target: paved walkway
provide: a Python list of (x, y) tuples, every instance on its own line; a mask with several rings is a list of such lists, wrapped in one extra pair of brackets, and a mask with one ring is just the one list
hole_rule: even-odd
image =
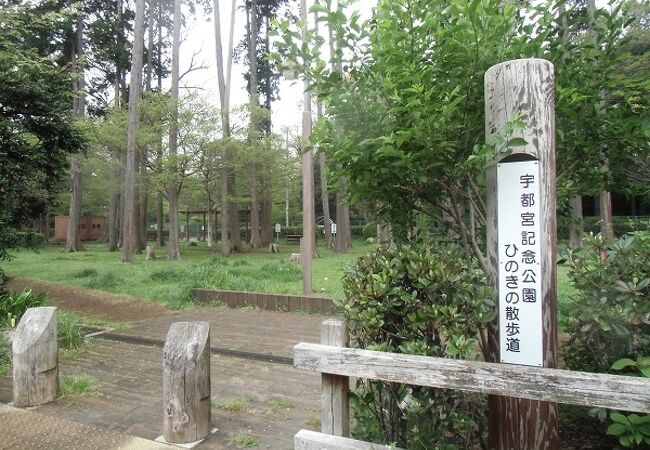
[(132, 323), (130, 328), (111, 331), (110, 335), (116, 335), (164, 341), (171, 323), (182, 321), (205, 321), (210, 323), (211, 347), (263, 355), (271, 355), (292, 358), (294, 346), (300, 341), (320, 342), (320, 324), (327, 316), (315, 314), (287, 313), (261, 310), (203, 307), (180, 312), (173, 316), (164, 316), (145, 321)]
[[(150, 440), (160, 436), (162, 427), (162, 344), (171, 323), (178, 321), (208, 321), (211, 327), (211, 355), (212, 423), (219, 430), (198, 447), (209, 449), (232, 449), (245, 447), (284, 450), (293, 449), (293, 435), (301, 428), (320, 428), (320, 375), (296, 370), (289, 364), (294, 344), (303, 341), (318, 342), (320, 338), (320, 324), (326, 316), (253, 310), (203, 307), (132, 323), (128, 329), (110, 331), (110, 336), (95, 335), (83, 350), (64, 357), (60, 361), (61, 376), (88, 376), (96, 380), (96, 394), (83, 397), (63, 397), (51, 404), (40, 407), (37, 413)], [(0, 402), (8, 403), (11, 399), (11, 379), (0, 379)], [(43, 442), (43, 448), (57, 448), (47, 442)]]
[(0, 404), (0, 449), (25, 450), (39, 449), (58, 450), (83, 449), (94, 450), (100, 449), (113, 450), (171, 450), (175, 447), (154, 442), (139, 438), (108, 431), (35, 412)]

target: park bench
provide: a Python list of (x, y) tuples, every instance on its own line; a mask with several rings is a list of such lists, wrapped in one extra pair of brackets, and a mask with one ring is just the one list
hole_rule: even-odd
[(349, 412), (348, 397), (349, 377), (362, 378), (434, 388), (450, 389), (526, 399), (642, 413), (650, 413), (650, 379), (639, 377), (590, 373), (538, 367), (449, 359), (347, 348), (348, 336), (344, 322), (339, 320), (326, 320), (321, 327), (321, 344), (299, 343), (294, 348), (294, 368), (322, 373), (321, 415), (322, 433), (302, 429), (294, 438), (294, 450), (337, 449), (363, 450), (386, 449), (390, 447), (349, 439)]
[(302, 235), (298, 235), (288, 234), (286, 236), (286, 242), (287, 244), (292, 243), (300, 243), (300, 239), (302, 238)]

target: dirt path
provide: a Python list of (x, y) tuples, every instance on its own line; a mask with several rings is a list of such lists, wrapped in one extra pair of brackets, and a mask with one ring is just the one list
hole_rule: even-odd
[(50, 300), (63, 310), (110, 321), (127, 322), (140, 321), (174, 314), (174, 312), (161, 305), (133, 297), (84, 288), (24, 278), (13, 278), (9, 284), (9, 288), (17, 292), (30, 287), (34, 292), (45, 292)]

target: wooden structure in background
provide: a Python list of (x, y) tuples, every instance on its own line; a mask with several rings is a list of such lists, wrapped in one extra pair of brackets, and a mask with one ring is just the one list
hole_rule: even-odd
[[(82, 241), (99, 240), (107, 232), (107, 221), (106, 217), (100, 216), (81, 216), (79, 223), (79, 236)], [(64, 242), (66, 241), (69, 218), (68, 216), (55, 216), (55, 239), (59, 242)]]

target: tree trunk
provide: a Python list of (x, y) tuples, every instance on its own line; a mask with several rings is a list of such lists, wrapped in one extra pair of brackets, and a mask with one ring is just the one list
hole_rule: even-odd
[(321, 191), (321, 200), (322, 204), (324, 228), (326, 244), (326, 249), (334, 249), (334, 244), (331, 229), (331, 220), (329, 206), (329, 199), (327, 187), (326, 160), (326, 155), (321, 152), (319, 156), (320, 181)]
[(347, 182), (342, 176), (339, 180), (336, 198), (336, 222), (337, 226), (336, 241), (336, 246), (335, 248), (337, 252), (346, 252), (351, 246), (351, 235), (350, 222), (349, 207), (346, 202)]
[(206, 238), (208, 247), (213, 247), (213, 226), (214, 226), (212, 218), (212, 200), (210, 195), (208, 192), (207, 204), (208, 202), (207, 209), (208, 213), (207, 214), (207, 219)]
[[(169, 145), (169, 153), (171, 158), (175, 159), (177, 155), (178, 137), (178, 108), (179, 86), (179, 58), (180, 42), (181, 20), (181, 0), (174, 0), (173, 36), (172, 49), (172, 73), (171, 71), (172, 82), (170, 94), (172, 105), (170, 124)], [(168, 260), (180, 260), (178, 224), (178, 185), (175, 179), (178, 169), (174, 161), (171, 166), (171, 180), (169, 184), (169, 191), (168, 195), (169, 203), (169, 227)]]
[(75, 155), (70, 164), (70, 174), (71, 178), (70, 193), (70, 206), (69, 211), (66, 244), (64, 248), (64, 252), (75, 252), (85, 250), (80, 238), (79, 229), (80, 225), (82, 188), (81, 183), (81, 163), (77, 160)]
[(132, 262), (135, 249), (137, 228), (136, 230), (137, 218), (135, 214), (135, 174), (137, 165), (136, 156), (136, 139), (142, 83), (143, 52), (144, 42), (144, 28), (145, 0), (136, 0), (136, 9), (134, 40), (129, 95), (129, 111), (126, 164), (125, 174), (122, 251), (123, 255), (122, 260), (126, 263)]
[[(230, 200), (234, 192), (234, 170), (232, 166), (231, 155), (227, 139), (230, 135), (229, 108), (229, 96), (232, 62), (236, 0), (232, 0), (232, 7), (227, 71), (224, 76), (224, 66), (222, 46), (221, 27), (219, 0), (213, 0), (215, 32), (215, 41), (218, 85), (221, 110), (222, 132), (224, 139), (223, 160), (220, 172), (221, 176), (221, 232), (222, 254), (229, 255), (232, 246), (239, 248), (240, 244), (238, 230), (238, 219), (233, 220), (233, 216), (237, 216), (237, 205)], [(233, 232), (231, 242), (228, 241), (228, 230), (229, 226)], [(232, 222), (237, 223), (233, 229)]]
[[(113, 190), (110, 195), (109, 201), (108, 222), (108, 232), (109, 252), (116, 252), (118, 248), (119, 226), (119, 220), (120, 190), (119, 181), (117, 186), (112, 186)], [(120, 163), (117, 151), (113, 149), (112, 154), (113, 162), (115, 166), (113, 170), (113, 174), (114, 180), (121, 180), (121, 174)]]
[[(81, 163), (77, 156), (73, 156), (70, 165), (70, 171), (71, 181), (70, 190), (71, 194), (70, 198), (68, 227), (64, 251), (69, 252), (84, 251), (79, 234), (79, 225), (81, 214), (82, 188), (81, 175)], [(73, 114), (78, 118), (84, 117), (85, 111), (85, 83), (84, 68), (81, 62), (83, 55), (83, 17), (81, 14), (77, 20), (77, 26), (72, 58), (78, 74), (78, 79), (74, 82), (75, 96), (73, 103)]]
[(251, 192), (250, 224), (251, 224), (250, 244), (252, 248), (259, 248), (261, 245), (259, 215), (259, 207), (258, 188), (257, 184), (258, 180), (256, 173), (260, 170), (256, 168), (252, 171), (253, 173)]
[(268, 246), (273, 240), (272, 208), (272, 193), (269, 180), (267, 176), (263, 176), (262, 179), (263, 187), (262, 191), (263, 193), (261, 205), (261, 238), (263, 246)]
[(138, 248), (139, 252), (145, 251), (148, 239), (147, 233), (148, 201), (148, 194), (147, 165), (147, 152), (144, 148), (141, 153), (139, 185), (139, 218), (138, 222), (139, 226), (138, 230), (140, 247)]
[[(260, 125), (256, 118), (258, 105), (258, 99), (257, 86), (258, 82), (257, 73), (257, 0), (251, 0), (251, 6), (247, 17), (248, 39), (248, 50), (250, 74), (249, 81), (250, 125), (249, 136), (249, 142), (258, 139), (258, 132)], [(259, 215), (260, 210), (259, 205), (260, 164), (254, 163), (250, 165), (251, 187), (251, 196), (250, 219), (251, 228), (250, 241), (251, 248), (259, 248), (261, 245)]]
[(163, 196), (162, 192), (158, 192), (156, 199), (156, 212), (157, 234), (157, 244), (160, 248), (165, 245), (164, 234), (164, 225)]
[(582, 198), (580, 195), (571, 196), (569, 207), (570, 211), (569, 236), (569, 243), (570, 247), (576, 249), (582, 247), (582, 237), (584, 233), (584, 226), (582, 204)]
[(601, 223), (601, 233), (602, 239), (606, 242), (611, 242), (614, 238), (614, 233), (611, 198), (611, 192), (604, 190), (599, 193), (599, 204)]

